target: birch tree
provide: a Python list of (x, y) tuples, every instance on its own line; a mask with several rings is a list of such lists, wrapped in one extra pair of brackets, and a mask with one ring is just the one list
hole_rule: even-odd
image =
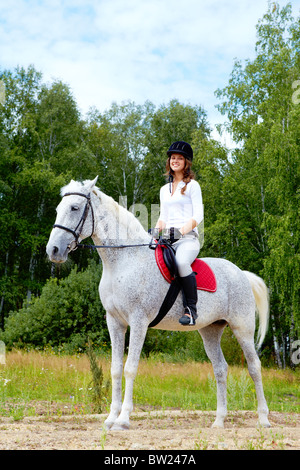
[(281, 9), (277, 3), (269, 4), (268, 11), (258, 23), (257, 28), (256, 57), (253, 61), (236, 61), (228, 85), (222, 90), (217, 90), (216, 95), (223, 101), (219, 106), (220, 111), (228, 116), (227, 127), (240, 145), (240, 149), (234, 152), (232, 164), (225, 179), (224, 192), (229, 196), (226, 216), (220, 215), (228, 228), (227, 233), (231, 241), (230, 257), (240, 262), (244, 259), (249, 268), (253, 268), (265, 278), (269, 286), (271, 295), (271, 331), (273, 338), (273, 345), (278, 364), (284, 366), (289, 363), (290, 345), (299, 334), (299, 196), (299, 108), (296, 103), (293, 85), (299, 77), (300, 22), (292, 17), (291, 3)]

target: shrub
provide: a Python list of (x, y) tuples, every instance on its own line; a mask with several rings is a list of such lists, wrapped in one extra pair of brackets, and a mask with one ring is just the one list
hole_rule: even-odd
[(83, 348), (87, 341), (88, 334), (93, 342), (100, 345), (108, 340), (108, 333), (105, 320), (105, 312), (99, 299), (98, 286), (101, 275), (101, 267), (93, 259), (86, 270), (79, 272), (76, 266), (71, 272), (69, 276), (59, 281), (55, 278), (49, 279), (42, 290), (41, 296), (32, 300), (30, 305), (19, 310), (11, 312), (5, 322), (5, 326), (1, 338), (8, 347), (14, 346), (21, 347), (25, 344), (44, 348), (47, 344), (53, 347), (66, 343), (76, 348)]

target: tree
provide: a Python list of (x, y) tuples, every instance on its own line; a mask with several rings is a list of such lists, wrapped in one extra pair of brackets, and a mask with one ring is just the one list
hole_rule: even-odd
[[(1, 282), (1, 294), (0, 313), (3, 321), (4, 312), (17, 305), (19, 300), (18, 271), (23, 266), (18, 255), (23, 247), (21, 246), (22, 240), (18, 239), (17, 233), (26, 231), (24, 218), (20, 218), (19, 210), (24, 210), (24, 201), (18, 201), (18, 194), (17, 180), (26, 163), (26, 158), (20, 150), (24, 138), (24, 147), (31, 149), (30, 143), (27, 139), (26, 130), (24, 133), (24, 125), (27, 116), (35, 112), (35, 102), (40, 84), (41, 76), (31, 65), (27, 72), (22, 68), (17, 68), (14, 74), (8, 71), (1, 73), (0, 78), (5, 84), (5, 101), (0, 107), (1, 150), (0, 177), (1, 184), (0, 211), (0, 217), (2, 228), (0, 239), (1, 252), (0, 256)], [(29, 150), (28, 155), (31, 163), (33, 159)], [(24, 288), (22, 294), (24, 297)]]
[(143, 105), (137, 105), (133, 102), (129, 102), (121, 105), (114, 103), (108, 111), (101, 113), (94, 109), (90, 114), (87, 132), (87, 143), (97, 161), (98, 168), (100, 173), (99, 184), (102, 190), (111, 196), (118, 202), (120, 197), (126, 200), (128, 207), (138, 202), (141, 202), (141, 183), (140, 172), (146, 151), (145, 144), (145, 134), (153, 107), (151, 103), (147, 102)]
[(201, 133), (196, 131), (192, 140), (192, 145), (194, 149), (193, 170), (201, 187), (204, 210), (204, 244), (200, 252), (201, 257), (209, 256), (218, 257), (226, 257), (226, 252), (223, 226), (221, 234), (217, 227), (220, 222), (219, 218), (224, 203), (223, 196), (224, 177), (228, 164), (228, 151), (218, 142), (212, 139), (209, 139)]
[(10, 310), (21, 307), (24, 299), (30, 300), (32, 293), (38, 294), (49, 275), (49, 265), (45, 256), (45, 247), (53, 222), (56, 206), (59, 200), (59, 189), (73, 177), (81, 178), (88, 177), (90, 172), (96, 172), (96, 168), (84, 141), (85, 130), (74, 100), (68, 87), (57, 81), (49, 87), (42, 84), (41, 75), (31, 66), (26, 70), (17, 68), (15, 72), (4, 71), (0, 76), (6, 86), (6, 99), (4, 104), (0, 106), (0, 145), (1, 150), (0, 173), (0, 218), (2, 229), (0, 236), (0, 289), (0, 325), (3, 325), (4, 318)]
[(285, 365), (290, 351), (290, 344), (299, 332), (299, 222), (299, 118), (299, 110), (292, 101), (292, 85), (299, 75), (300, 23), (293, 18), (291, 4), (281, 9), (278, 4), (270, 4), (267, 12), (257, 24), (256, 58), (252, 62), (248, 60), (243, 68), (241, 61), (235, 63), (228, 86), (216, 92), (217, 96), (224, 99), (219, 108), (222, 113), (228, 116), (227, 128), (231, 131), (235, 140), (240, 143), (240, 148), (234, 152), (231, 164), (224, 181), (224, 190), (228, 200), (227, 217), (223, 211), (219, 218), (225, 222), (231, 233), (227, 243), (229, 258), (236, 262), (240, 253), (248, 268), (253, 267), (267, 280), (271, 295), (271, 332), (276, 358), (279, 365)]

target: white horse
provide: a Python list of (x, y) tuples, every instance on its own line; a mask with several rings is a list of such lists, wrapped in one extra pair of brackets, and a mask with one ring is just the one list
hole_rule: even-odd
[[(112, 399), (110, 413), (105, 422), (107, 429), (129, 429), (130, 417), (133, 407), (133, 386), (143, 345), (149, 324), (156, 316), (164, 299), (169, 286), (162, 276), (156, 263), (154, 252), (147, 247), (151, 238), (136, 218), (128, 211), (102, 192), (95, 186), (97, 178), (93, 181), (77, 182), (73, 181), (61, 190), (62, 199), (57, 208), (57, 218), (49, 239), (46, 250), (50, 260), (56, 263), (65, 263), (70, 251), (76, 248), (77, 242), (91, 236), (103, 263), (103, 272), (99, 287), (100, 299), (107, 313), (106, 318), (111, 340), (112, 354), (111, 374), (112, 378)], [(213, 269), (217, 283), (217, 292), (198, 291), (198, 317), (195, 326), (183, 326), (177, 321), (182, 314), (182, 299), (179, 295), (172, 308), (156, 328), (166, 330), (189, 331), (198, 330), (203, 339), (206, 352), (212, 363), (217, 383), (217, 406), (216, 419), (213, 426), (223, 428), (227, 410), (227, 394), (226, 385), (228, 368), (220, 346), (220, 341), (224, 328), (228, 324), (239, 341), (247, 361), (249, 372), (255, 384), (258, 404), (258, 424), (269, 428), (268, 409), (263, 390), (260, 361), (256, 352), (254, 342), (256, 309), (259, 317), (258, 345), (260, 348), (267, 330), (269, 307), (267, 288), (262, 279), (251, 273), (243, 271), (225, 259), (205, 258), (205, 262)], [(125, 332), (130, 325), (130, 338), (128, 355), (124, 369), (126, 383), (124, 400), (122, 405), (122, 376)], [(128, 245), (124, 249), (119, 246)]]

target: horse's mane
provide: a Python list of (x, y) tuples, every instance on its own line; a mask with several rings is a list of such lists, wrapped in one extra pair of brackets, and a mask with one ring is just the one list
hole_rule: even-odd
[[(134, 215), (124, 207), (117, 203), (112, 197), (105, 194), (98, 188), (94, 185), (93, 192), (101, 201), (108, 209), (112, 213), (113, 213), (121, 225), (127, 227), (127, 232), (128, 236), (132, 239), (136, 239), (148, 235), (142, 225)], [(72, 181), (61, 189), (61, 196), (67, 193), (72, 192), (81, 192), (87, 195), (88, 193), (86, 186), (89, 180), (81, 182), (70, 180)]]
[(132, 212), (131, 212), (124, 207), (119, 204), (111, 197), (107, 195), (95, 187), (93, 191), (108, 208), (109, 211), (114, 214), (118, 221), (120, 225), (126, 227), (128, 237), (133, 240), (136, 240), (142, 237), (143, 238), (148, 235), (142, 225)]

